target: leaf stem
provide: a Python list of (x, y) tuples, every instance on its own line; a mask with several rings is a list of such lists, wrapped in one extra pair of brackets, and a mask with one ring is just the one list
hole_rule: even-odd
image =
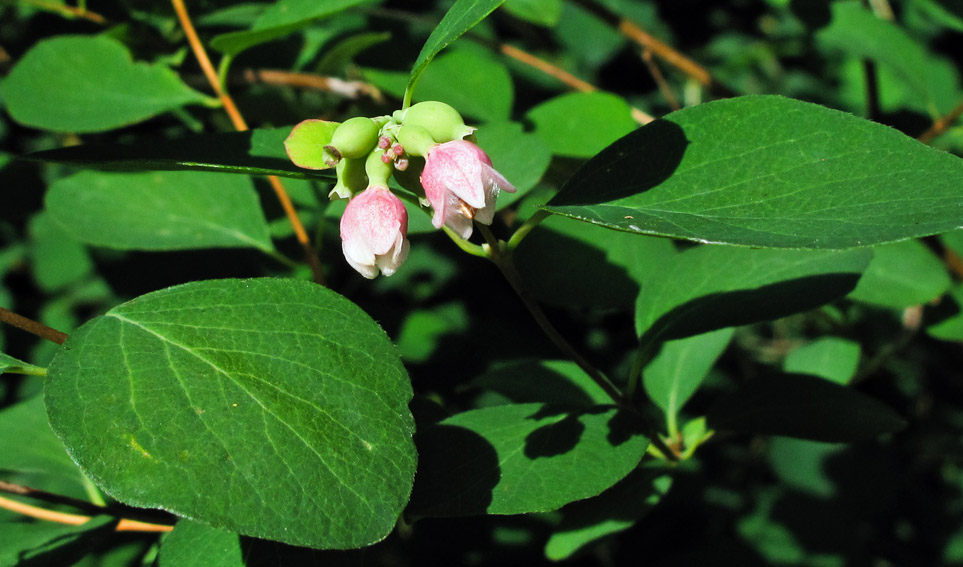
[(525, 287), (512, 259), (510, 250), (495, 238), (487, 226), (475, 223), (488, 244), (489, 259), (497, 266), (544, 333), (563, 353), (573, 361), (621, 408), (626, 407), (626, 400), (617, 387), (566, 341), (548, 319), (544, 312)]
[[(171, 0), (173, 6), (181, 26), (184, 31), (190, 46), (205, 76), (220, 100), (232, 123), (237, 131), (247, 131), (248, 127), (244, 119), (230, 95), (226, 91), (206, 52), (193, 25), (183, 0)], [(282, 183), (278, 177), (272, 175), (267, 177), (293, 228), (296, 236), (305, 253), (306, 260), (310, 267), (315, 282), (323, 285), (324, 279), (320, 261), (317, 253), (312, 246), (306, 231), (297, 215), (295, 208)]]
[(543, 209), (539, 209), (516, 230), (509, 239), (505, 246), (508, 251), (513, 251), (527, 235), (533, 229), (552, 214)]
[(104, 25), (108, 24), (107, 20), (101, 15), (86, 9), (85, 3), (81, 3), (80, 7), (74, 7), (62, 4), (40, 0), (19, 0), (24, 4), (43, 10), (55, 13), (68, 18), (81, 18), (97, 24)]
[(0, 321), (21, 329), (44, 339), (48, 340), (57, 344), (62, 345), (68, 337), (68, 335), (57, 330), (25, 317), (1, 307), (0, 308)]
[(963, 100), (949, 113), (935, 120), (931, 127), (917, 138), (919, 141), (928, 144), (942, 134), (960, 118), (963, 113)]

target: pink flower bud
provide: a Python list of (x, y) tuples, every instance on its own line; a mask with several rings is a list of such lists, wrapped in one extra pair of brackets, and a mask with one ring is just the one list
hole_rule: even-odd
[(473, 143), (462, 140), (456, 140), (433, 146), (427, 153), (425, 167), (420, 177), (427, 198), (434, 210), (432, 222), (436, 229), (446, 225), (466, 240), (472, 233), (472, 220), (488, 225), (492, 222), (496, 200), (500, 190), (515, 192), (515, 188), (495, 169), (486, 153)]
[(371, 279), (377, 276), (379, 271), (386, 276), (391, 276), (405, 260), (409, 250), (409, 243), (406, 238), (408, 221), (406, 209), (400, 200), (384, 186), (372, 186), (351, 198), (340, 221), (340, 229), (343, 253), (348, 263), (366, 278)]

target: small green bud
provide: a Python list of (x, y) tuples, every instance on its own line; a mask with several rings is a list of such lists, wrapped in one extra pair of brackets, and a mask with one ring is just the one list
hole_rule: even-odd
[(343, 158), (352, 159), (363, 158), (377, 145), (379, 133), (379, 127), (372, 119), (365, 117), (355, 117), (345, 121), (335, 130), (330, 143), (323, 148), (325, 161), (331, 164), (337, 163)]
[(378, 186), (387, 187), (389, 179), (394, 171), (393, 163), (391, 159), (384, 160), (385, 152), (380, 149), (376, 149), (366, 156), (365, 169), (369, 186)]
[[(460, 140), (473, 132), (475, 128), (466, 126), (462, 117), (453, 107), (438, 101), (424, 101), (411, 106), (404, 112), (402, 125), (415, 125), (424, 128), (431, 136), (435, 142), (442, 143), (455, 140)], [(405, 145), (404, 141), (400, 142)]]
[(436, 141), (424, 127), (406, 122), (401, 127), (398, 132), (397, 139), (407, 154), (420, 157), (424, 157), (433, 146), (437, 145)]
[(345, 158), (338, 162), (336, 170), (338, 180), (335, 186), (328, 194), (329, 199), (334, 200), (351, 198), (353, 194), (362, 191), (368, 187), (368, 180), (365, 170), (365, 159), (357, 158)]

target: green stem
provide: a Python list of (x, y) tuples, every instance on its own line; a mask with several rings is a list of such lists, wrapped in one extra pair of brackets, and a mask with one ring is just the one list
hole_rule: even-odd
[(521, 277), (511, 258), (511, 251), (495, 238), (487, 226), (476, 224), (488, 244), (489, 257), (502, 273), (547, 337), (567, 356), (573, 361), (620, 407), (625, 407), (625, 398), (615, 385), (590, 363), (566, 341), (548, 319), (544, 312), (524, 286)]
[(549, 217), (551, 213), (545, 210), (540, 209), (527, 220), (512, 234), (506, 245), (506, 249), (510, 251), (515, 249), (518, 245), (532, 229), (545, 219)]
[(489, 253), (482, 247), (474, 244), (462, 238), (446, 225), (442, 227), (443, 230), (459, 248), (468, 253), (478, 257), (489, 258)]
[(230, 66), (233, 61), (233, 56), (229, 54), (224, 54), (221, 59), (218, 65), (217, 78), (220, 85), (223, 90), (226, 90), (227, 82), (227, 78)]

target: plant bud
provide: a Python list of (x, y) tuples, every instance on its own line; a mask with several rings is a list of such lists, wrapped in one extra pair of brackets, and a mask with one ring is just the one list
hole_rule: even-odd
[(330, 143), (323, 148), (325, 161), (334, 164), (343, 158), (352, 159), (363, 158), (377, 146), (379, 135), (379, 128), (374, 121), (366, 117), (354, 117), (343, 122), (334, 133)]
[(348, 158), (338, 162), (336, 171), (338, 180), (335, 186), (328, 194), (329, 199), (334, 200), (351, 198), (356, 193), (362, 191), (368, 186), (368, 180), (365, 170), (365, 160), (361, 159), (352, 159)]
[[(402, 124), (420, 126), (426, 130), (435, 142), (442, 143), (454, 140), (460, 140), (473, 132), (475, 128), (466, 126), (462, 117), (452, 106), (436, 101), (426, 101), (415, 104), (408, 108), (403, 117)], [(402, 143), (407, 149), (407, 145), (403, 140)]]

